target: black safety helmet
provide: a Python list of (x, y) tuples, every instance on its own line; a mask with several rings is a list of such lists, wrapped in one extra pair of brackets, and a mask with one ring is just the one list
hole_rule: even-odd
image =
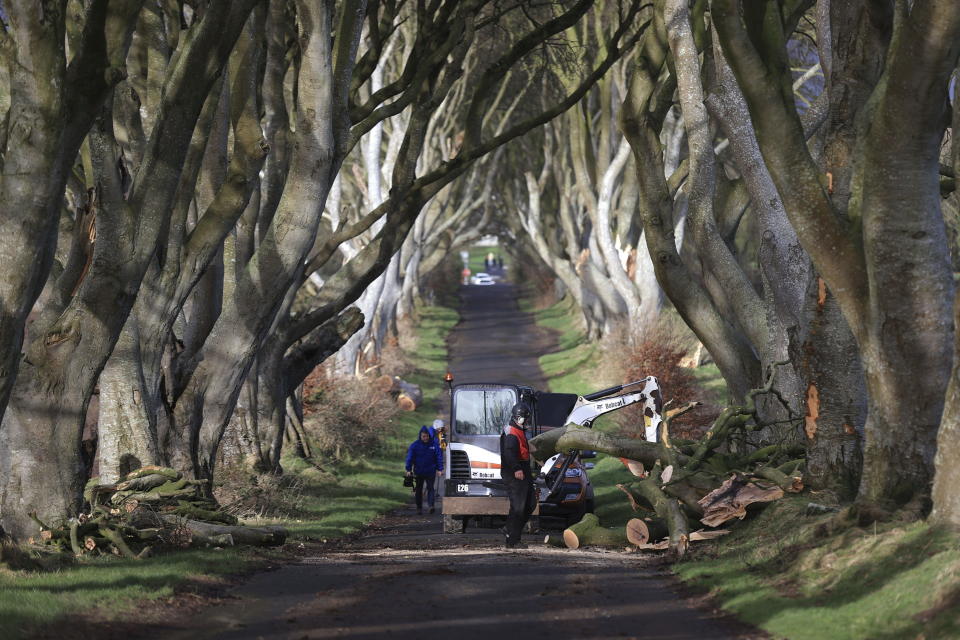
[(530, 421), (531, 413), (529, 406), (523, 402), (518, 402), (511, 408), (511, 422), (518, 423), (517, 418), (522, 417), (524, 427)]

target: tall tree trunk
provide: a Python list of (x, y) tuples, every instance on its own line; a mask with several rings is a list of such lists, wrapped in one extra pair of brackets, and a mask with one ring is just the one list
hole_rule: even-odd
[[(848, 210), (840, 209), (823, 186), (821, 174), (807, 148), (803, 128), (794, 106), (781, 7), (773, 4), (743, 4), (736, 0), (714, 0), (711, 7), (722, 43), (750, 107), (762, 153), (798, 236), (838, 301), (856, 337), (862, 357), (869, 397), (863, 472), (858, 500), (886, 508), (911, 501), (920, 513), (932, 480), (936, 433), (951, 365), (953, 287), (939, 199), (938, 172), (939, 149), (945, 121), (946, 90), (960, 50), (960, 17), (953, 3), (935, 0), (912, 6), (899, 2), (895, 13), (889, 5), (866, 4), (867, 18), (848, 25), (831, 24), (833, 43), (845, 41), (838, 33), (845, 25), (863, 35), (855, 42), (868, 44), (884, 58), (881, 75), (858, 119)], [(836, 86), (843, 67), (833, 62), (831, 83)], [(882, 45), (890, 24), (893, 31), (887, 48)], [(831, 3), (834, 10), (848, 3)], [(744, 21), (759, 28), (748, 30)], [(848, 169), (838, 166), (838, 176)]]
[(162, 463), (156, 425), (156, 419), (160, 409), (157, 394), (149, 391), (143, 376), (143, 364), (140, 352), (140, 341), (136, 322), (128, 320), (99, 379), (100, 393), (97, 457), (100, 478), (102, 483), (113, 483), (118, 481), (124, 472), (146, 465)]
[(806, 482), (815, 489), (833, 489), (848, 499), (854, 494), (861, 470), (863, 424), (866, 416), (865, 387), (856, 342), (825, 282), (813, 272), (812, 263), (787, 218), (783, 203), (761, 156), (746, 103), (720, 46), (719, 39), (715, 37), (713, 50), (718, 75), (716, 91), (708, 100), (708, 104), (726, 134), (737, 165), (751, 198), (751, 208), (759, 224), (760, 244), (758, 258), (770, 331), (770, 341), (759, 346), (764, 366), (789, 359), (791, 365), (778, 369), (777, 387), (796, 413), (805, 416), (803, 432), (807, 446)]
[(790, 351), (791, 359), (797, 362), (806, 387), (803, 391), (804, 436), (807, 447), (807, 462), (804, 475), (805, 481), (814, 490), (833, 490), (843, 499), (852, 499), (856, 494), (862, 469), (863, 455), (863, 434), (867, 411), (865, 380), (858, 347), (835, 298), (830, 292), (822, 278), (817, 277), (809, 284), (809, 291), (801, 308), (807, 321), (803, 333), (798, 333)]
[(297, 1), (302, 58), (297, 87), (297, 135), (299, 143), (294, 149), (288, 179), (275, 216), (255, 255), (239, 276), (235, 294), (224, 300), (224, 309), (203, 348), (203, 358), (191, 376), (175, 410), (176, 424), (198, 444), (194, 454), (194, 475), (211, 481), (220, 441), (256, 352), (271, 325), (290, 286), (302, 271), (305, 257), (313, 246), (328, 191), (341, 161), (349, 131), (342, 128), (364, 3), (358, 2), (341, 14), (335, 53), (331, 49), (330, 7)]
[[(686, 266), (678, 253), (674, 230), (676, 211), (670, 185), (664, 175), (664, 161), (660, 136), (666, 114), (672, 103), (672, 81), (661, 87), (656, 82), (665, 63), (666, 45), (666, 28), (661, 19), (645, 35), (627, 97), (620, 117), (623, 131), (632, 149), (641, 190), (640, 209), (644, 236), (655, 267), (658, 281), (686, 323), (696, 334), (715, 360), (734, 398), (742, 398), (759, 380), (761, 368), (752, 347), (730, 322), (718, 312), (709, 295)], [(653, 11), (662, 12), (663, 0), (658, 0)]]
[[(960, 465), (956, 464), (960, 457), (960, 329), (960, 296), (955, 300), (954, 313), (954, 356), (953, 369), (947, 389), (944, 411), (937, 437), (937, 451), (935, 459), (935, 474), (932, 494), (933, 508), (931, 519), (935, 522), (960, 527), (960, 477)], [(956, 176), (960, 170), (960, 99), (955, 95), (953, 101), (951, 162)]]
[(122, 70), (142, 0), (96, 1), (86, 4), (83, 34), (71, 34), (72, 60), (67, 64), (65, 51), (67, 12), (65, 1), (12, 0), (4, 3), (6, 13), (3, 60), (9, 79), (10, 103), (0, 140), (0, 199), (4, 206), (4, 215), (0, 217), (0, 262), (4, 270), (0, 279), (0, 415), (1, 419), (14, 385), (20, 360), (26, 320), (50, 273), (57, 241), (57, 230), (66, 182), (83, 140), (102, 104), (122, 77)]
[(211, 8), (179, 57), (163, 98), (162, 116), (155, 126), (147, 154), (130, 190), (129, 201), (125, 199), (119, 175), (111, 109), (104, 107), (90, 135), (93, 163), (100, 186), (101, 207), (97, 217), (97, 240), (90, 269), (77, 292), (59, 318), (32, 341), (11, 396), (13, 415), (0, 431), (4, 444), (0, 453), (0, 524), (15, 536), (23, 536), (32, 528), (26, 513), (34, 509), (44, 519), (55, 520), (75, 513), (79, 504), (83, 480), (79, 445), (87, 406), (97, 380), (131, 310), (144, 274), (163, 235), (191, 135), (204, 102), (256, 0), (245, 1)]
[[(179, 392), (179, 373), (192, 368), (192, 362), (220, 313), (224, 283), (223, 238), (244, 210), (265, 156), (256, 97), (258, 46), (258, 8), (246, 25), (246, 33), (231, 55), (230, 71), (221, 75), (207, 98), (194, 131), (180, 177), (163, 263), (154, 263), (148, 271), (142, 287), (151, 294), (139, 296), (123, 332), (138, 336), (136, 373), (130, 364), (114, 356), (109, 361), (101, 378), (114, 382), (102, 388), (104, 410), (101, 414), (107, 440), (117, 444), (145, 441), (156, 442), (161, 463), (180, 469), (191, 468), (190, 437), (172, 428), (169, 410)], [(112, 396), (116, 393), (124, 393), (136, 380), (143, 406)], [(118, 450), (109, 454), (115, 465), (126, 453), (138, 457), (139, 452)], [(227, 144), (233, 124), (233, 151), (228, 163)]]
[[(960, 470), (960, 464), (956, 464), (960, 457), (960, 331), (955, 334), (954, 363), (953, 370), (947, 392), (943, 416), (937, 438), (937, 450), (935, 460), (935, 474), (932, 494), (933, 506), (931, 521), (960, 528)], [(954, 321), (960, 326), (960, 299), (955, 304)], [(955, 113), (960, 113), (958, 108)]]

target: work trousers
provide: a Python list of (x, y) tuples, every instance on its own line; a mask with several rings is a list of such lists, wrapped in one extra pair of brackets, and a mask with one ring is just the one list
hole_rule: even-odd
[(418, 510), (421, 510), (423, 505), (423, 491), (425, 484), (427, 489), (427, 502), (429, 508), (433, 508), (435, 503), (435, 473), (428, 476), (417, 475), (415, 481), (414, 494), (415, 492), (415, 503)]
[(519, 544), (522, 530), (534, 508), (533, 495), (534, 489), (531, 475), (529, 471), (524, 471), (524, 480), (518, 480), (511, 475), (504, 479), (509, 499), (510, 505), (506, 526), (506, 545), (512, 545)]

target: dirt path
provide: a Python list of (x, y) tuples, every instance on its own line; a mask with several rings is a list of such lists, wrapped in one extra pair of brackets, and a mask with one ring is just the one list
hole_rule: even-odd
[[(677, 593), (677, 582), (664, 573), (658, 558), (636, 553), (562, 550), (542, 546), (540, 536), (527, 536), (530, 548), (504, 551), (500, 531), (472, 529), (466, 535), (443, 535), (440, 514), (415, 516), (411, 505), (377, 521), (361, 537), (306, 556), (300, 563), (257, 575), (231, 592), (229, 600), (191, 617), (162, 624), (151, 637), (184, 639), (199, 637), (233, 639), (377, 638), (483, 640), (580, 638), (737, 639), (765, 637), (724, 618), (715, 617)], [(463, 287), (462, 320), (449, 339), (451, 369), (458, 381), (513, 381), (546, 388), (536, 357), (552, 348), (554, 338), (517, 309), (513, 287), (505, 285)]]

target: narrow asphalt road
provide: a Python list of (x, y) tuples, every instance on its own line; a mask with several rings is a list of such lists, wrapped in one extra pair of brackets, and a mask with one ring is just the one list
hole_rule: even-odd
[[(228, 600), (197, 615), (170, 620), (158, 629), (157, 638), (287, 639), (326, 638), (377, 638), (477, 640), (584, 638), (735, 639), (767, 637), (697, 606), (678, 592), (677, 582), (665, 572), (659, 558), (634, 552), (558, 549), (542, 545), (540, 536), (528, 536), (529, 548), (504, 551), (500, 532), (475, 528), (462, 535), (442, 533), (440, 514), (416, 516), (411, 505), (378, 520), (361, 536), (304, 558), (300, 563), (256, 575), (232, 592)], [(513, 288), (506, 284), (463, 287), (462, 320), (449, 339), (451, 368), (458, 381), (515, 381), (545, 388), (537, 357), (553, 343), (549, 333), (536, 327), (531, 316), (518, 312)]]
[(556, 349), (556, 339), (550, 331), (537, 326), (532, 315), (518, 310), (516, 287), (508, 282), (494, 285), (461, 287), (460, 321), (448, 337), (449, 368), (457, 383), (482, 382), (509, 382), (528, 385), (536, 389), (546, 389), (546, 381), (538, 363), (539, 357)]

